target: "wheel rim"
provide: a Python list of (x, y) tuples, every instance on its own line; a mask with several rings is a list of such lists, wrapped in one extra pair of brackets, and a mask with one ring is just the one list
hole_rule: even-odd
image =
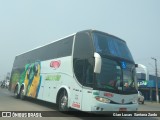
[(18, 95), (18, 89), (17, 86), (14, 92), (14, 96), (17, 97)]
[(22, 89), (20, 93), (20, 98), (23, 99), (24, 99), (24, 89)]
[(61, 109), (62, 111), (63, 109), (63, 111), (67, 109), (67, 106), (68, 100), (67, 96), (64, 95), (61, 99), (60, 105)]

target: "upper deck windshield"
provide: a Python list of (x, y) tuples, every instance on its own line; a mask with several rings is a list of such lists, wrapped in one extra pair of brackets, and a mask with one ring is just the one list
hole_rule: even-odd
[(104, 34), (98, 32), (94, 32), (93, 34), (94, 44), (96, 52), (102, 55), (109, 55), (122, 58), (130, 61), (134, 61), (133, 60), (132, 56), (125, 42), (121, 40), (120, 39), (110, 35)]

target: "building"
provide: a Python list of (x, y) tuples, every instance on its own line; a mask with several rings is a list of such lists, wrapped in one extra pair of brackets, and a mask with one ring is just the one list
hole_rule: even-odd
[[(154, 101), (156, 101), (156, 76), (152, 75), (149, 75), (149, 80), (146, 80), (146, 75), (143, 73), (137, 73), (138, 90), (141, 91), (145, 98), (145, 100)], [(158, 86), (159, 90), (158, 88), (159, 92), (159, 97), (160, 95), (160, 77), (158, 77)]]

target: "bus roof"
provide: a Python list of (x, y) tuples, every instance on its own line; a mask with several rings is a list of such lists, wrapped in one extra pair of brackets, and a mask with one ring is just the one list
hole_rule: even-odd
[(45, 44), (41, 46), (39, 46), (30, 50), (27, 51), (20, 54), (16, 55), (16, 57), (24, 54), (37, 49), (45, 46), (50, 44), (64, 39), (65, 38), (67, 38), (75, 35), (77, 33), (72, 33), (74, 34), (71, 34), (67, 36), (61, 38), (50, 42), (50, 43)]
[(53, 41), (49, 43), (45, 44), (41, 46), (39, 46), (37, 47), (22, 53), (15, 56), (17, 57), (24, 54), (37, 49), (45, 46), (50, 44), (64, 39), (65, 38), (73, 36), (76, 34), (80, 32), (86, 32), (84, 31), (93, 32), (97, 32), (108, 35), (115, 37), (124, 42), (125, 42), (125, 41), (111, 34), (104, 32), (94, 29), (87, 29), (89, 30), (85, 30), (79, 31), (75, 33), (69, 35), (61, 38)]

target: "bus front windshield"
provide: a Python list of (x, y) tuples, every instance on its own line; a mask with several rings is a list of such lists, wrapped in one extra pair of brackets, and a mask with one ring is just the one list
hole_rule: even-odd
[(136, 92), (135, 79), (135, 65), (131, 63), (126, 63), (115, 60), (104, 58), (102, 58), (102, 61), (101, 72), (96, 74), (96, 87), (103, 90), (118, 93), (134, 93)]
[(101, 70), (100, 73), (96, 73), (96, 78), (95, 76), (96, 82), (96, 86), (99, 90), (100, 89), (107, 91), (111, 91), (111, 92), (128, 94), (132, 93), (136, 93), (135, 74), (135, 66), (134, 61), (130, 52), (125, 42), (116, 37), (110, 35), (97, 32), (95, 32), (94, 31), (93, 36), (95, 51), (101, 55), (102, 62), (101, 66)]

